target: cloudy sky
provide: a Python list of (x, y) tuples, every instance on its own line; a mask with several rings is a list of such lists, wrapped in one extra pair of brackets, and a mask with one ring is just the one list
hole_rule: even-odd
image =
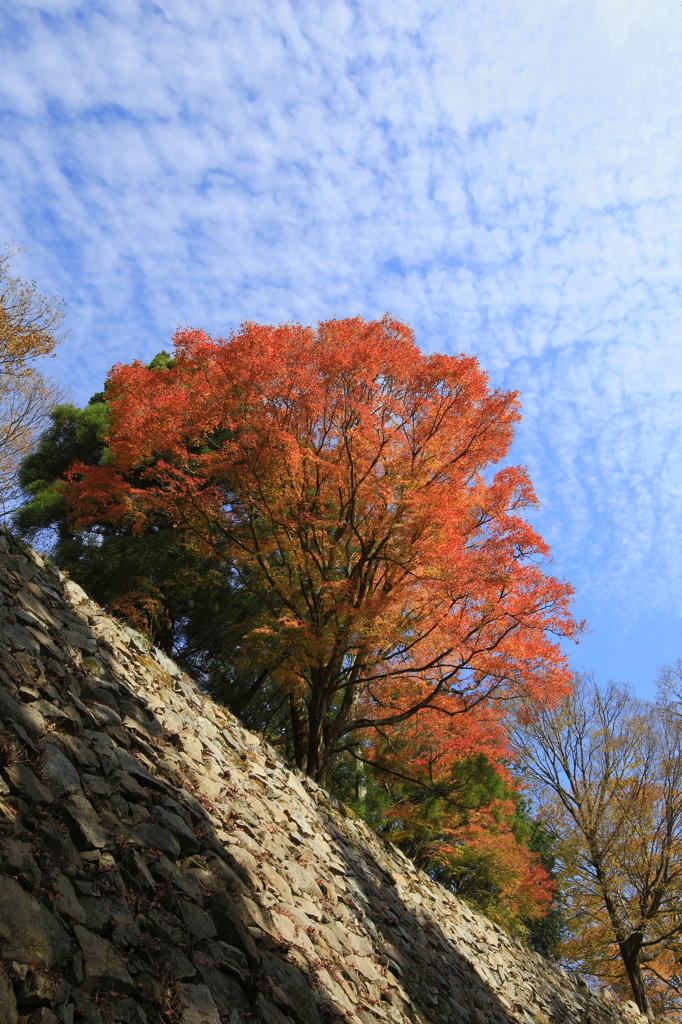
[(0, 236), (29, 250), (15, 261), (17, 271), (67, 300), (70, 336), (52, 366), (80, 403), (99, 387), (111, 363), (154, 356), (181, 323), (224, 334), (246, 318), (266, 322), (392, 313), (412, 326), (423, 349), (477, 354), (495, 385), (521, 391), (524, 411), (513, 458), (528, 465), (543, 506), (535, 521), (553, 548), (556, 572), (575, 583), (578, 617), (587, 617), (592, 633), (571, 653), (574, 664), (649, 690), (660, 664), (682, 656), (682, 275), (682, 5), (679, 0), (317, 0), (125, 0), (78, 3), (67, 0), (5, 0), (0, 11)]

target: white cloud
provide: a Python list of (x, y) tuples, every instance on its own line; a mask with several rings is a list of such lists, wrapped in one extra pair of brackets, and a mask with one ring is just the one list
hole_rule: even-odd
[(82, 398), (97, 388), (112, 361), (150, 355), (166, 344), (177, 322), (225, 332), (248, 316), (265, 321), (393, 312), (411, 323), (425, 349), (474, 350), (499, 384), (522, 390), (525, 414), (515, 454), (530, 466), (545, 507), (538, 520), (554, 547), (558, 569), (574, 579), (585, 601), (605, 602), (624, 619), (640, 604), (680, 611), (680, 450), (682, 217), (679, 92), (682, 7), (634, 0), (528, 0), (507, 6), (484, 0), (439, 5), (379, 0), (365, 9), (349, 2), (188, 2), (6, 3), (3, 70), (2, 233), (31, 248), (19, 269), (68, 299), (72, 336), (60, 365)]

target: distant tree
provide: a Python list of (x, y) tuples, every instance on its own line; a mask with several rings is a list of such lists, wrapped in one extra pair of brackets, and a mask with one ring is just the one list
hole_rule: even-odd
[(67, 496), (76, 529), (104, 522), (140, 533), (170, 525), (195, 556), (209, 559), (253, 597), (254, 614), (237, 643), (237, 655), (252, 673), (249, 695), (257, 700), (259, 686), (277, 686), (287, 710), (282, 725), (298, 766), (316, 779), (324, 779), (331, 759), (354, 734), (393, 729), (429, 708), (457, 729), (457, 721), (483, 702), (531, 697), (554, 699), (567, 687), (566, 665), (554, 637), (576, 634), (569, 611), (570, 587), (543, 573), (536, 562), (548, 553), (545, 544), (519, 514), (536, 503), (528, 477), (520, 467), (489, 471), (507, 453), (518, 411), (516, 394), (492, 391), (474, 358), (421, 355), (408, 328), (387, 318), (380, 322), (332, 321), (314, 328), (245, 326), (228, 341), (211, 339), (201, 332), (183, 331), (176, 338), (176, 364), (161, 373), (140, 364), (115, 367), (109, 378), (108, 463), (72, 466)]
[(37, 434), (44, 425), (51, 409), (63, 394), (58, 385), (43, 376), (33, 364), (42, 357), (52, 355), (56, 345), (62, 338), (56, 333), (63, 316), (63, 307), (59, 300), (46, 298), (38, 292), (35, 282), (27, 282), (10, 274), (11, 259), (16, 253), (6, 246), (0, 252), (0, 510), (4, 515), (10, 510), (18, 494), (16, 475), (20, 461), (31, 449)]
[(622, 996), (630, 993), (643, 1013), (682, 1011), (679, 964), (682, 950), (682, 724), (666, 704), (654, 705), (635, 700), (625, 688), (612, 683), (601, 689), (591, 677), (576, 677), (572, 694), (555, 710), (539, 705), (531, 714), (526, 708), (514, 741), (525, 778), (534, 783), (545, 826), (558, 840), (559, 875), (569, 934), (560, 951), (568, 963), (611, 984)]
[(656, 703), (659, 709), (663, 710), (677, 717), (682, 718), (682, 659), (677, 659), (675, 662), (661, 666), (656, 682), (657, 696)]

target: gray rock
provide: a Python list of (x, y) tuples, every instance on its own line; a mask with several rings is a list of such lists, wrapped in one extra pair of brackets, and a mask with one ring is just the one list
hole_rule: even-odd
[(171, 812), (160, 806), (155, 806), (151, 811), (159, 824), (173, 833), (180, 845), (181, 853), (185, 856), (199, 852), (200, 844), (192, 830), (178, 814)]
[(87, 705), (90, 712), (94, 717), (98, 724), (104, 727), (111, 726), (122, 726), (122, 721), (118, 713), (109, 706), (96, 702), (92, 702)]
[(4, 871), (10, 874), (14, 874), (31, 870), (36, 867), (31, 844), (13, 839), (5, 836), (0, 842), (0, 862)]
[(197, 798), (184, 788), (175, 794), (177, 798), (185, 805), (192, 817), (198, 820), (209, 821), (209, 814)]
[(86, 895), (81, 897), (81, 902), (85, 915), (85, 920), (79, 923), (83, 924), (88, 930), (104, 937), (110, 928), (111, 920), (111, 916), (101, 896), (90, 896)]
[(262, 991), (258, 997), (258, 1009), (264, 1024), (290, 1024), (292, 1019), (289, 1015), (284, 1015), (280, 1009), (273, 1003), (268, 1001)]
[(206, 985), (183, 985), (181, 992), (182, 1011), (179, 1024), (220, 1024), (218, 1009), (209, 989)]
[(185, 873), (193, 878), (198, 883), (202, 890), (207, 890), (211, 892), (216, 892), (226, 888), (222, 881), (214, 874), (206, 868), (200, 867), (188, 867), (185, 868)]
[(154, 912), (145, 917), (145, 926), (151, 934), (161, 939), (162, 943), (169, 947), (186, 944), (187, 935), (183, 926), (183, 922), (177, 915), (155, 908)]
[(34, 688), (24, 684), (21, 684), (18, 689), (18, 695), (23, 702), (28, 703), (39, 700), (40, 698), (40, 691)]
[(62, 831), (50, 822), (40, 822), (37, 827), (36, 832), (37, 836), (43, 843), (47, 851), (58, 859), (66, 872), (73, 873), (82, 869), (83, 865), (82, 859), (67, 831)]
[(191, 815), (188, 809), (170, 796), (166, 795), (163, 799), (163, 806), (168, 810), (181, 817), (184, 822), (191, 827)]
[(105, 774), (109, 775), (119, 767), (118, 749), (112, 738), (103, 732), (84, 729), (83, 735), (86, 741), (90, 743), (101, 767)]
[(249, 888), (259, 890), (263, 889), (263, 884), (257, 874), (258, 864), (254, 856), (247, 850), (235, 845), (231, 845), (227, 854), (231, 866), (235, 872)]
[(43, 964), (51, 969), (57, 969), (71, 953), (72, 947), (66, 934), (54, 917), (33, 897), (26, 893), (16, 881), (7, 877), (0, 876), (0, 946), (3, 958), (23, 964)]
[(103, 1019), (95, 1002), (90, 999), (86, 993), (76, 988), (72, 994), (78, 1014), (78, 1020), (79, 1024), (103, 1024)]
[(112, 791), (111, 786), (107, 780), (95, 775), (89, 774), (84, 774), (82, 780), (82, 785), (87, 795), (93, 794), (105, 797), (110, 795)]
[(59, 1024), (59, 1020), (48, 1006), (41, 1006), (32, 1013), (28, 1020), (27, 1024)]
[(113, 927), (111, 935), (111, 941), (118, 948), (122, 950), (128, 950), (141, 944), (143, 940), (139, 927), (130, 913), (120, 917), (112, 914)]
[(28, 629), (16, 623), (2, 622), (2, 634), (12, 645), (17, 646), (30, 653), (36, 656), (40, 655), (40, 645), (36, 639)]
[(148, 848), (161, 851), (166, 857), (176, 860), (180, 854), (180, 844), (173, 834), (168, 830), (153, 822), (144, 822), (131, 829), (132, 833)]
[(249, 892), (248, 887), (232, 868), (228, 865), (224, 859), (212, 853), (206, 855), (206, 862), (210, 870), (220, 881), (228, 892), (235, 894), (245, 894)]
[(109, 845), (108, 836), (100, 824), (96, 813), (91, 814), (84, 810), (72, 804), (64, 805), (63, 811), (76, 845), (80, 850), (103, 849)]
[(54, 878), (55, 906), (60, 915), (82, 925), (86, 925), (86, 911), (79, 901), (69, 878), (60, 872), (56, 872)]
[(112, 793), (105, 806), (106, 806), (116, 815), (121, 818), (130, 818), (131, 812), (131, 805), (118, 793)]
[(293, 965), (267, 952), (263, 959), (263, 970), (272, 984), (273, 989), (277, 988), (285, 995), (288, 1006), (284, 1004), (279, 1007), (290, 1014), (292, 1010), (296, 1020), (303, 1024), (319, 1024), (320, 1020), (313, 992), (305, 976)]
[(291, 860), (285, 860), (282, 865), (282, 870), (291, 888), (295, 891), (307, 894), (319, 899), (320, 895), (320, 889), (316, 882), (315, 876), (310, 873), (305, 867)]
[(135, 802), (148, 802), (150, 796), (147, 792), (129, 773), (119, 769), (115, 771), (109, 776), (109, 780), (112, 786), (126, 799)]
[(243, 924), (236, 904), (226, 892), (217, 892), (211, 900), (208, 909), (216, 927), (218, 938), (226, 943), (243, 951), (252, 967), (259, 963), (259, 956), (253, 939)]
[(196, 978), (196, 968), (177, 946), (169, 946), (162, 954), (164, 973), (168, 974), (177, 982), (189, 982)]
[(147, 736), (155, 735), (160, 736), (163, 731), (161, 725), (150, 711), (138, 705), (126, 700), (118, 700), (120, 712), (126, 716), (126, 718), (131, 719), (143, 728)]
[(15, 600), (26, 610), (31, 612), (46, 623), (52, 628), (59, 628), (60, 623), (48, 610), (33, 594), (26, 590), (19, 590), (15, 596)]
[(44, 717), (34, 708), (29, 704), (19, 703), (4, 690), (0, 687), (0, 717), (6, 721), (14, 722), (21, 726), (32, 738), (37, 738), (43, 735), (46, 729), (46, 723)]
[(224, 970), (228, 970), (238, 979), (244, 988), (248, 987), (250, 971), (247, 959), (242, 951), (220, 940), (206, 939), (198, 943), (196, 947), (197, 952), (206, 954), (209, 959), (213, 961)]
[(146, 1024), (147, 1017), (145, 1012), (136, 1000), (129, 998), (124, 998), (111, 1001), (108, 1006), (108, 1010), (113, 1020), (122, 1024)]
[(89, 993), (96, 993), (104, 990), (125, 995), (133, 995), (136, 991), (134, 982), (116, 951), (109, 942), (79, 925), (74, 925), (74, 932), (83, 954), (84, 973), (83, 978), (83, 989)]
[(81, 736), (83, 732), (83, 723), (79, 714), (76, 708), (69, 705), (62, 705), (61, 710), (61, 718), (58, 724), (59, 728), (77, 736)]
[(112, 893), (107, 893), (101, 896), (81, 896), (81, 902), (86, 914), (85, 926), (91, 931), (103, 937), (110, 937), (113, 944), (120, 949), (126, 949), (139, 943), (141, 939), (141, 934), (137, 924), (132, 916), (129, 905), (123, 896)]
[(145, 863), (141, 859), (133, 849), (127, 849), (124, 855), (124, 866), (127, 877), (133, 890), (138, 893), (145, 893), (153, 892), (156, 887), (156, 883)]
[(81, 782), (78, 772), (70, 761), (55, 744), (49, 743), (46, 748), (41, 768), (41, 775), (45, 784), (54, 796), (59, 798), (69, 793), (78, 792), (81, 788)]
[[(56, 722), (62, 722), (65, 718), (64, 713), (59, 705), (48, 700), (42, 698), (31, 705), (33, 710), (40, 712), (45, 719), (52, 724)], [(44, 687), (45, 691), (52, 688)]]
[(217, 935), (217, 929), (210, 915), (192, 903), (181, 901), (178, 908), (187, 928), (196, 943), (204, 939), (211, 939)]
[[(72, 646), (91, 654), (96, 654), (98, 649), (96, 641), (92, 634), (88, 636), (85, 632), (73, 629), (68, 629), (63, 632), (64, 639)], [(82, 628), (90, 633), (86, 626)]]
[(116, 756), (119, 766), (122, 770), (126, 771), (140, 782), (150, 786), (165, 793), (168, 789), (167, 783), (162, 779), (155, 776), (138, 761), (134, 756), (123, 750), (116, 748)]
[(162, 991), (157, 978), (145, 972), (142, 972), (137, 975), (136, 981), (139, 988), (141, 998), (143, 998), (147, 1006), (152, 1006), (157, 1010), (163, 1008), (164, 1002)]
[(249, 998), (244, 989), (234, 975), (223, 970), (213, 962), (203, 956), (199, 956), (194, 959), (199, 977), (209, 989), (217, 1005), (220, 1017), (229, 1016), (231, 1010), (235, 1009), (246, 1012), (249, 1008)]
[(17, 1017), (17, 1006), (13, 987), (4, 967), (0, 964), (0, 1021), (11, 1022), (15, 1021)]
[(119, 708), (116, 700), (111, 690), (104, 686), (98, 686), (92, 689), (90, 696), (93, 700), (110, 708), (118, 714), (119, 712)]
[(53, 799), (52, 793), (39, 781), (29, 766), (24, 761), (12, 765), (3, 771), (3, 777), (12, 792), (31, 803), (46, 804), (52, 803)]
[(150, 649), (150, 643), (143, 635), (129, 626), (125, 626), (124, 630), (135, 649), (142, 654), (147, 654)]
[(162, 855), (158, 860), (150, 865), (150, 872), (158, 882), (168, 882), (194, 900), (201, 898), (201, 887), (193, 877)]
[(82, 768), (93, 768), (97, 769), (100, 767), (98, 758), (82, 739), (67, 733), (55, 733), (50, 734), (50, 743), (56, 745), (66, 757), (75, 765)]
[(42, 972), (29, 971), (26, 976), (16, 988), (18, 1007), (21, 1013), (26, 1013), (42, 1006), (50, 1006), (66, 1002), (70, 993), (70, 984), (54, 975), (50, 975)]

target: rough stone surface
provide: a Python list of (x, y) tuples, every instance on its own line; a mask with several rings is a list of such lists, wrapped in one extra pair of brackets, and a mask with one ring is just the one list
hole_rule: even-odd
[[(6, 690), (0, 689), (0, 717), (7, 722), (15, 722), (31, 736), (40, 736), (45, 732), (46, 726), (45, 720), (40, 712), (30, 704), (23, 704), (15, 700)], [(13, 638), (11, 633), (8, 637), (11, 643)]]
[(108, 941), (79, 925), (74, 925), (74, 932), (81, 949), (83, 958), (83, 989), (91, 994), (103, 991), (130, 994), (135, 991), (134, 982), (116, 951)]
[(0, 1021), (5, 1021), (9, 1022), (15, 1020), (17, 1016), (17, 1008), (16, 999), (12, 983), (4, 967), (0, 968)]
[(364, 824), (346, 817), (331, 796), (281, 762), (274, 751), (201, 693), (177, 667), (141, 635), (106, 617), (81, 589), (0, 528), (0, 723), (3, 757), (0, 784), (0, 1024), (111, 1024), (421, 1024), (645, 1024), (633, 1005), (594, 995), (580, 978), (569, 976), (446, 892)]
[(57, 969), (71, 953), (71, 945), (65, 932), (58, 921), (48, 909), (27, 893), (15, 879), (0, 875), (0, 955), (6, 960), (26, 964), (39, 963), (51, 969)]
[(59, 797), (79, 791), (82, 787), (81, 781), (77, 771), (72, 764), (56, 745), (50, 744), (46, 747), (41, 770), (41, 775), (46, 786), (54, 796)]
[(37, 778), (31, 769), (25, 763), (18, 763), (12, 765), (3, 772), (3, 776), (11, 792), (15, 793), (31, 803), (51, 803), (53, 799), (52, 794)]
[(220, 1024), (220, 1019), (215, 1001), (207, 985), (188, 985), (183, 986), (181, 996), (182, 1009), (181, 1024)]
[(55, 896), (54, 905), (60, 916), (82, 925), (86, 923), (86, 912), (83, 906), (78, 900), (73, 886), (69, 878), (63, 873), (56, 871), (53, 877), (53, 889)]

